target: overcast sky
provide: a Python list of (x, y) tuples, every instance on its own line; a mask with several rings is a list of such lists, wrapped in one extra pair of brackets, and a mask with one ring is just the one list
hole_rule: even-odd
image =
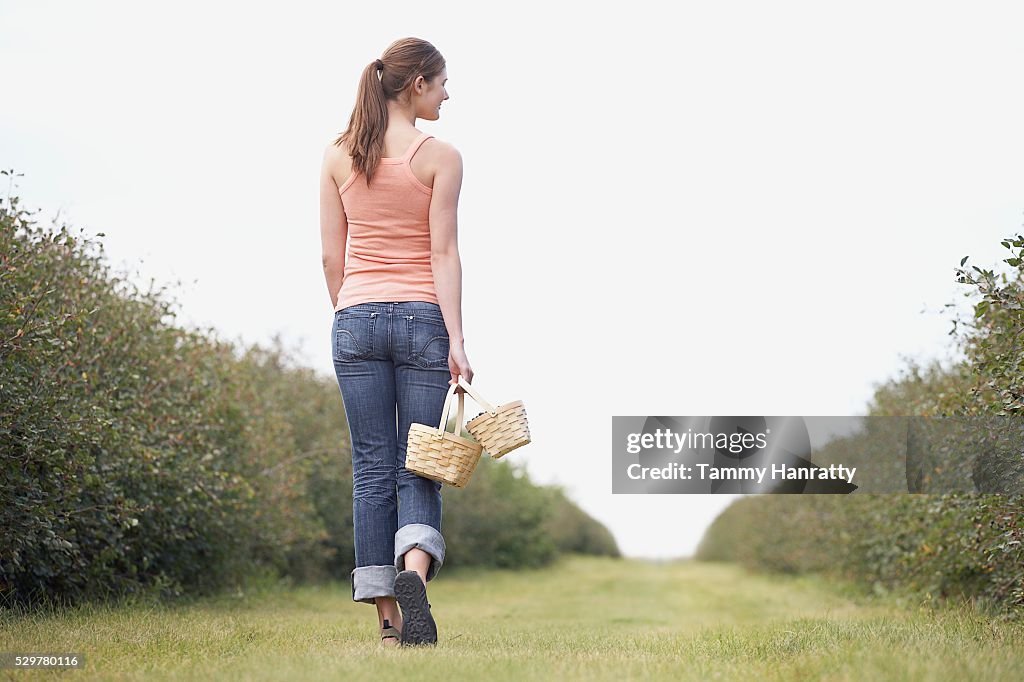
[(1022, 229), (1024, 202), (1023, 16), (1018, 3), (824, 2), (617, 3), (615, 10), (589, 3), (515, 3), (506, 9), (463, 3), (77, 3), (0, 1), (0, 57), (4, 78), (0, 125), (0, 167), (24, 173), (16, 187), (25, 204), (103, 238), (112, 267), (132, 272), (135, 281), (173, 284), (182, 324), (214, 327), (222, 338), (260, 344), (278, 333), (306, 363), (333, 380), (330, 346), (332, 309), (320, 262), (318, 178), (322, 150), (348, 123), (361, 70), (397, 38), (414, 35), (431, 41), (447, 59), (449, 96), (438, 122), (418, 121), (418, 128), (458, 147), (465, 167), (459, 222), (466, 346), (479, 391), (494, 403), (525, 400), (534, 442), (512, 454), (538, 483), (562, 483), (583, 508), (611, 528), (626, 555), (666, 557), (692, 553), (705, 527), (729, 501), (727, 496), (611, 495), (611, 415), (861, 415), (876, 383), (896, 375), (905, 358), (947, 358), (952, 351), (944, 305), (958, 299), (953, 270), (963, 256), (991, 268), (1005, 255), (998, 239)]

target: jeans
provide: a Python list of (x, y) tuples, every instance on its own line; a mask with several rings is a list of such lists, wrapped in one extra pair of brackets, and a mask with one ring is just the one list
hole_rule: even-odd
[(432, 556), (425, 580), (432, 580), (443, 565), (446, 547), (440, 531), (442, 514), (441, 483), (420, 476), (405, 468), (407, 440), (411, 422), (438, 427), (451, 376), (448, 364), (449, 338), (439, 305), (428, 301), (359, 303), (334, 313), (332, 344), (334, 366), (348, 422), (352, 452), (355, 567), (351, 573), (352, 601), (374, 604), (374, 597), (395, 597), (394, 584), (398, 571), (405, 570), (404, 553), (416, 546)]

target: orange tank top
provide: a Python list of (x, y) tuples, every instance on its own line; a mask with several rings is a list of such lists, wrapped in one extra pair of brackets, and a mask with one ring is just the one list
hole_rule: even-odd
[(423, 142), (434, 136), (422, 132), (402, 156), (381, 158), (369, 188), (363, 173), (352, 172), (339, 191), (348, 225), (348, 244), (343, 282), (338, 293), (335, 311), (364, 302), (388, 302), (421, 301), (438, 303), (432, 274), (429, 211), (432, 190), (417, 179), (411, 170), (410, 161)]

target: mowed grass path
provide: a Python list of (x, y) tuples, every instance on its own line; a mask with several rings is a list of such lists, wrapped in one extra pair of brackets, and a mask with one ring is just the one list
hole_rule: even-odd
[(67, 675), (65, 679), (422, 680), (584, 679), (589, 680), (656, 679), (856, 680), (871, 679), (1024, 680), (1024, 625), (989, 620), (964, 608), (936, 610), (882, 598), (865, 598), (817, 578), (752, 575), (733, 565), (685, 561), (665, 563), (572, 556), (550, 568), (530, 571), (443, 570), (428, 587), (440, 634), (437, 648), (380, 648), (374, 606), (351, 602), (349, 585), (266, 591), (241, 597), (223, 597), (184, 607), (83, 608), (56, 615), (0, 619), (0, 651), (77, 652), (86, 655), (87, 669), (72, 672), (0, 670), (0, 679), (29, 679)]

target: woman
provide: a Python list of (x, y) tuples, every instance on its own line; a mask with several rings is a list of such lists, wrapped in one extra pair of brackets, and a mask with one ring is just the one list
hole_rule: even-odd
[(325, 150), (321, 175), (321, 228), (324, 272), (335, 313), (332, 334), (333, 361), (349, 425), (352, 446), (355, 567), (351, 574), (353, 601), (376, 604), (383, 645), (437, 644), (437, 632), (425, 589), (443, 564), (446, 547), (441, 532), (441, 483), (416, 475), (404, 467), (410, 423), (438, 424), (448, 390), (461, 374), (470, 383), (474, 374), (465, 352), (461, 312), (461, 265), (457, 243), (457, 207), (462, 178), (462, 159), (456, 148), (414, 128), (416, 119), (437, 120), (442, 102), (447, 99), (445, 60), (432, 45), (424, 40), (407, 38), (396, 41), (363, 71), (348, 129)]

